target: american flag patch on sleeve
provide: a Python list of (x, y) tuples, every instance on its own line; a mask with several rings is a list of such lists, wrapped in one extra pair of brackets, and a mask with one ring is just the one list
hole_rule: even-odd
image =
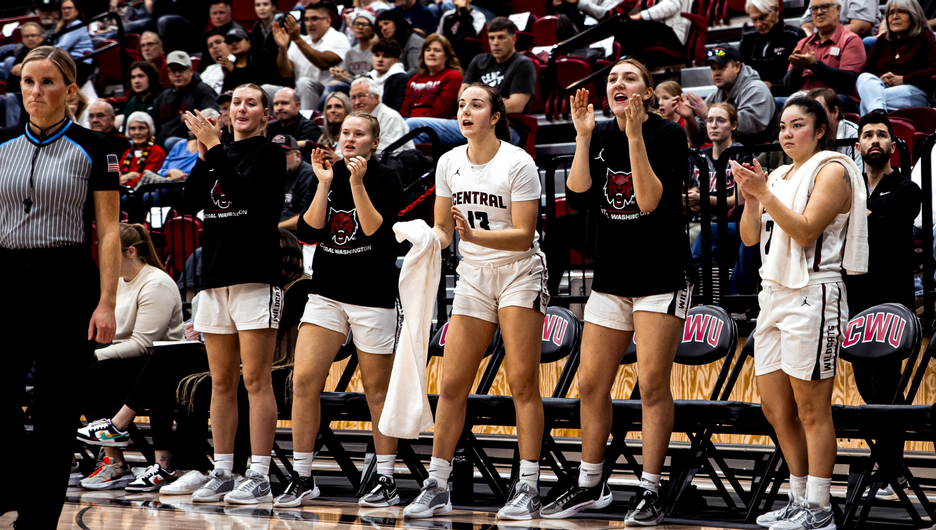
[(118, 159), (116, 155), (112, 154), (107, 154), (107, 172), (119, 172), (119, 168)]

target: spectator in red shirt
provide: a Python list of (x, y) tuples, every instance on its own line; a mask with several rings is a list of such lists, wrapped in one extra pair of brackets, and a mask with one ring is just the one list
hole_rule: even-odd
[(160, 170), (166, 158), (166, 152), (155, 143), (155, 125), (149, 114), (138, 110), (128, 117), (128, 133), (134, 145), (123, 154), (120, 171), (120, 184), (133, 188), (143, 176), (144, 171), (156, 172)]
[(426, 117), (450, 119), (455, 116), (459, 90), (463, 82), (463, 70), (450, 42), (446, 37), (436, 34), (431, 34), (426, 39), (422, 47), (418, 72), (408, 83), (401, 113), (405, 117)]
[(784, 84), (789, 93), (823, 87), (831, 88), (838, 93), (846, 110), (854, 107), (854, 102), (845, 95), (855, 95), (855, 83), (866, 59), (866, 54), (861, 38), (840, 23), (840, 5), (834, 1), (826, 0), (812, 0), (809, 10), (816, 28), (816, 33), (799, 41), (796, 48), (790, 56), (790, 68), (784, 80)]
[(928, 27), (928, 21), (919, 3), (914, 0), (889, 0), (885, 10), (887, 27), (885, 37), (877, 39), (870, 52), (857, 82), (857, 89), (861, 99), (860, 108), (862, 116), (873, 110), (882, 109), (888, 112), (904, 108), (930, 106), (930, 95), (934, 90), (933, 76), (936, 72), (936, 39)]

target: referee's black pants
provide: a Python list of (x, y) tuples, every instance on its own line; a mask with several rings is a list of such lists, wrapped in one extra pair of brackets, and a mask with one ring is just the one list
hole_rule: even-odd
[[(55, 529), (64, 504), (71, 463), (75, 448), (78, 415), (76, 394), (80, 387), (90, 391), (103, 391), (98, 382), (85, 381), (84, 374), (93, 354), (95, 343), (87, 339), (89, 321), (99, 300), (99, 276), (88, 245), (78, 245), (49, 249), (11, 250), (0, 248), (0, 284), (3, 294), (0, 306), (0, 332), (5, 344), (3, 356), (6, 360), (0, 374), (0, 424), (6, 480), (0, 481), (0, 512), (18, 510), (17, 529)], [(34, 390), (27, 417), (22, 410), (28, 401), (25, 395), (25, 376), (34, 362), (35, 366)], [(33, 426), (32, 432), (27, 434), (25, 427), (27, 423)]]

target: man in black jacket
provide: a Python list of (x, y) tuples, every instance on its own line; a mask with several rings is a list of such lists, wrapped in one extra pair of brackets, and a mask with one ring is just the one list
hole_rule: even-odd
[(293, 88), (284, 88), (277, 91), (273, 99), (272, 112), (275, 121), (270, 122), (267, 128), (267, 137), (271, 139), (281, 135), (287, 135), (295, 139), (300, 149), (307, 155), (311, 155), (311, 149), (323, 133), (320, 127), (300, 113), (300, 98)]
[(280, 134), (272, 137), (271, 141), (282, 146), (286, 153), (286, 177), (285, 200), (280, 220), (279, 227), (294, 231), (297, 229), (298, 216), (304, 212), (304, 198), (310, 193), (310, 188), (315, 180), (313, 168), (308, 162), (304, 161), (297, 142), (292, 136)]
[(742, 63), (752, 67), (775, 96), (786, 96), (783, 86), (783, 80), (789, 67), (789, 57), (795, 49), (798, 42), (806, 36), (802, 29), (794, 26), (786, 25), (779, 13), (779, 0), (747, 0), (747, 10), (755, 30), (742, 36), (739, 48)]
[(165, 140), (170, 137), (188, 138), (188, 130), (181, 120), (181, 116), (184, 112), (208, 108), (219, 109), (216, 99), (218, 96), (211, 87), (201, 81), (199, 76), (192, 71), (190, 58), (188, 54), (182, 51), (173, 51), (167, 57), (167, 65), (171, 84), (171, 88), (165, 90), (155, 99), (152, 112), (152, 116), (157, 128), (157, 141), (161, 146), (165, 146)]
[(238, 86), (248, 83), (262, 85), (270, 97), (275, 93), (276, 87), (288, 86), (292, 84), (292, 79), (288, 80), (280, 76), (276, 66), (276, 57), (263, 47), (254, 47), (245, 30), (239, 27), (230, 30), (225, 37), (225, 41), (235, 59), (234, 63), (226, 57), (218, 58), (225, 75), (222, 91), (233, 90)]

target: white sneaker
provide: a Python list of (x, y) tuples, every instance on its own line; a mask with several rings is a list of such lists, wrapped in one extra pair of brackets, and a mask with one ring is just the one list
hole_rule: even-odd
[(792, 492), (788, 492), (788, 503), (779, 509), (765, 513), (757, 517), (756, 522), (760, 527), (770, 528), (772, 525), (781, 521), (786, 521), (798, 511), (800, 507), (795, 503), (795, 498)]
[(163, 487), (159, 490), (161, 495), (185, 495), (192, 494), (209, 481), (208, 475), (196, 470), (194, 470), (187, 473), (172, 483)]

